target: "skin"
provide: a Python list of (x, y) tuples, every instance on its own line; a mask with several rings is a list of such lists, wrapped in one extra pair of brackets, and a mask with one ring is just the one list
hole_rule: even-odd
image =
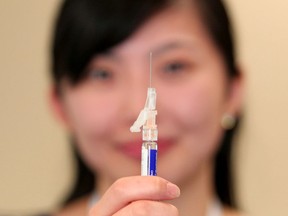
[[(104, 216), (113, 215), (172, 215), (204, 215), (207, 207), (215, 195), (213, 184), (213, 159), (221, 138), (224, 132), (220, 125), (221, 118), (226, 113), (236, 115), (240, 108), (241, 104), (242, 80), (240, 76), (228, 81), (225, 62), (221, 54), (207, 32), (196, 12), (186, 7), (174, 6), (163, 11), (150, 19), (129, 38), (103, 55), (96, 56), (87, 67), (89, 72), (87, 78), (77, 85), (72, 87), (67, 80), (63, 80), (61, 98), (52, 91), (51, 96), (52, 106), (59, 119), (63, 121), (69, 132), (75, 136), (80, 151), (88, 165), (97, 173), (98, 178), (96, 190), (102, 197), (98, 203), (90, 210), (90, 215)], [(153, 51), (153, 74), (152, 82), (157, 91), (157, 122), (159, 133), (159, 143), (163, 143), (163, 151), (159, 145), (158, 170), (159, 177), (143, 177), (139, 176), (140, 159), (127, 152), (127, 146), (141, 144), (141, 134), (130, 133), (129, 129), (144, 106), (147, 88), (149, 84), (149, 52)], [(71, 215), (79, 210), (84, 214), (87, 210), (87, 197), (63, 210), (59, 215)], [(235, 211), (224, 208), (224, 215), (238, 215)]]

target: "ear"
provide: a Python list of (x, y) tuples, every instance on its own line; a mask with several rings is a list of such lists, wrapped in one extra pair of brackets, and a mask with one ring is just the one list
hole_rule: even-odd
[(232, 79), (229, 84), (229, 89), (228, 95), (227, 106), (225, 110), (225, 113), (227, 113), (233, 116), (237, 116), (239, 115), (243, 104), (244, 84), (244, 77), (242, 69), (239, 65), (237, 68), (238, 71), (238, 75), (232, 78)]
[(68, 128), (70, 128), (69, 123), (67, 116), (67, 112), (65, 112), (65, 108), (64, 104), (63, 99), (59, 93), (57, 91), (55, 86), (51, 86), (48, 97), (49, 103), (49, 105), (53, 113), (57, 120), (58, 120), (62, 123)]

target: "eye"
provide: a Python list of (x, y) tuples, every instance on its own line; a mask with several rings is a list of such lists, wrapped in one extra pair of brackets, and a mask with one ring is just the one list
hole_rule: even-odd
[(92, 70), (89, 74), (90, 78), (92, 78), (94, 80), (107, 80), (111, 78), (112, 77), (112, 73), (110, 71), (103, 69), (96, 69)]
[(186, 63), (180, 62), (175, 62), (177, 61), (173, 62), (172, 62), (164, 66), (164, 72), (172, 74), (174, 74), (185, 70), (188, 66)]

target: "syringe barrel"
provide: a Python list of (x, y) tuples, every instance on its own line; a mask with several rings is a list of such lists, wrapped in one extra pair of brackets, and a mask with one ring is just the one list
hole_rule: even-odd
[(157, 155), (158, 147), (156, 142), (152, 141), (144, 141), (142, 145), (141, 166), (141, 175), (144, 176), (156, 176), (157, 174)]

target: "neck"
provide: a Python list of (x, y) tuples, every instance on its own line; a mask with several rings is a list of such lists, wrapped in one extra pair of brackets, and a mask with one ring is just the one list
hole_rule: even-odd
[(113, 182), (114, 181), (105, 175), (97, 175), (97, 179), (95, 185), (96, 186), (94, 190), (95, 191), (97, 191), (97, 195), (101, 197), (111, 185)]
[(181, 196), (174, 200), (170, 201), (170, 203), (177, 207), (181, 216), (189, 216), (193, 215), (198, 216), (207, 216), (207, 211), (214, 200), (215, 199), (215, 195), (213, 181), (213, 163), (206, 163), (192, 176), (190, 176), (189, 180), (179, 185), (181, 192)]

